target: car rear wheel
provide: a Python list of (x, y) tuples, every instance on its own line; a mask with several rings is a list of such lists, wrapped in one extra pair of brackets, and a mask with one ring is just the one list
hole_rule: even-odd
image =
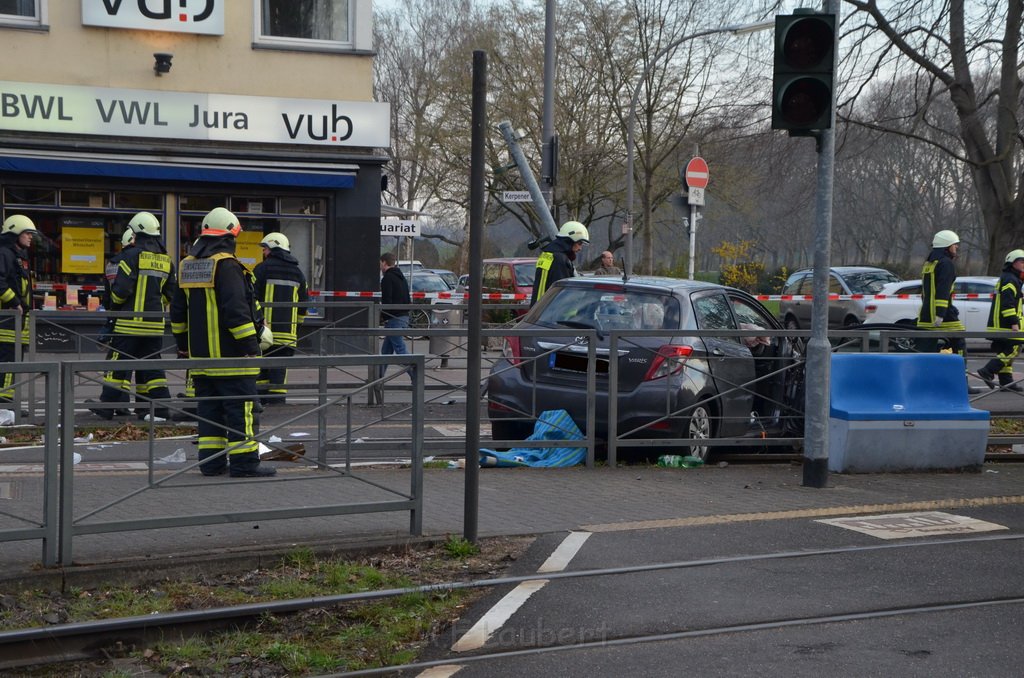
[[(690, 415), (685, 437), (698, 441), (711, 439), (713, 435), (713, 424), (710, 411), (703, 406), (697, 405), (693, 409)], [(689, 455), (706, 461), (712, 447), (708, 445), (695, 442), (689, 446)]]

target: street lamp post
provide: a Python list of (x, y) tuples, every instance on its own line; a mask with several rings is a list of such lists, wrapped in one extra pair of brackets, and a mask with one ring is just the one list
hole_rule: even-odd
[(660, 50), (649, 62), (643, 72), (633, 92), (627, 124), (626, 201), (627, 216), (624, 226), (626, 236), (624, 265), (626, 278), (632, 275), (633, 242), (634, 158), (635, 124), (637, 103), (646, 78), (653, 66), (667, 54), (687, 41), (719, 33), (730, 33), (737, 35), (775, 28), (773, 20), (749, 24), (733, 25), (707, 29), (683, 36)]

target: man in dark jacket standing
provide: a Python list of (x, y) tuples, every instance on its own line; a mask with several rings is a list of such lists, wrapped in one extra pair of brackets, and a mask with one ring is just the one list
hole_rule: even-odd
[(556, 238), (544, 248), (538, 259), (531, 302), (531, 306), (538, 301), (552, 284), (564, 278), (574, 277), (576, 273), (574, 263), (577, 254), (589, 240), (588, 229), (579, 221), (569, 221), (562, 225)]
[[(261, 348), (269, 348), (273, 341), (271, 333), (264, 325), (257, 303), (252, 276), (235, 256), (236, 238), (242, 227), (234, 214), (222, 207), (212, 209), (203, 220), (200, 237), (179, 265), (179, 289), (171, 304), (171, 325), (180, 356), (194, 359), (249, 357), (260, 356)], [(254, 436), (257, 367), (200, 367), (190, 369), (198, 402), (198, 451), (202, 475), (215, 476), (228, 471), (231, 477), (262, 477), (275, 475), (276, 469), (260, 466), (258, 443)]]
[[(265, 322), (273, 332), (273, 347), (264, 355), (279, 357), (292, 357), (296, 351), (298, 326), (305, 317), (309, 298), (306, 280), (296, 258), (291, 254), (289, 240), (283, 233), (275, 232), (265, 236), (261, 242), (264, 258), (254, 269), (256, 296), (263, 305)], [(287, 371), (283, 366), (261, 369), (257, 382), (262, 405), (285, 404)], [(267, 306), (267, 304), (288, 304), (288, 306)]]
[[(400, 269), (396, 264), (396, 256), (391, 253), (386, 253), (380, 256), (381, 284), (381, 302), (383, 306), (394, 305), (411, 305), (411, 298), (408, 283)], [(404, 329), (409, 327), (409, 309), (404, 309), (381, 310), (381, 318), (384, 322), (384, 327), (390, 329)], [(381, 353), (385, 355), (395, 354), (400, 355), (409, 354), (403, 337), (401, 333), (388, 334), (383, 338)], [(386, 367), (382, 366), (381, 377), (386, 371)]]
[[(989, 331), (1019, 332), (1024, 318), (1024, 309), (1022, 309), (1022, 275), (1024, 275), (1024, 250), (1017, 249), (1007, 253), (1004, 266), (993, 297), (987, 327)], [(1008, 337), (992, 340), (992, 347), (997, 356), (978, 370), (978, 374), (991, 389), (996, 388), (995, 378), (997, 374), (1000, 388), (1017, 392), (1024, 392), (1024, 388), (1014, 382), (1012, 364), (1020, 350), (1022, 339)]]
[[(33, 291), (28, 258), (28, 252), (34, 238), (39, 234), (31, 219), (23, 215), (12, 215), (5, 220), (0, 228), (0, 307), (4, 310), (21, 309), (21, 338), (16, 336), (16, 318), (12, 316), (0, 317), (0, 363), (10, 363), (15, 361), (15, 342), (20, 340), (23, 346), (28, 344), (27, 316), (32, 306)], [(0, 403), (12, 403), (14, 398), (14, 373), (0, 373)]]
[[(173, 265), (162, 244), (159, 220), (150, 212), (140, 212), (131, 219), (128, 229), (134, 234), (132, 246), (123, 250), (117, 262), (117, 269), (110, 287), (110, 310), (136, 313), (141, 315), (114, 318), (108, 361), (160, 359), (166, 326), (164, 314), (177, 288)], [(165, 371), (144, 369), (135, 371), (136, 391), (136, 416), (142, 420), (150, 414), (149, 400), (170, 399)], [(130, 400), (132, 372), (114, 368), (104, 375), (104, 383), (100, 398), (101, 402), (126, 403)], [(109, 409), (93, 409), (94, 413), (108, 421), (116, 411)], [(168, 419), (167, 407), (161, 406), (153, 409), (153, 415), (160, 419)]]

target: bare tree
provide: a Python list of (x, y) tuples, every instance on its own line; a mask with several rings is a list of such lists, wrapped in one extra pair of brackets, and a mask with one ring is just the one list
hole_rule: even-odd
[[(1024, 236), (1024, 198), (1022, 164), (1024, 141), (1020, 132), (1021, 96), (1020, 57), (1024, 0), (990, 0), (968, 4), (963, 0), (938, 3), (916, 0), (888, 3), (884, 9), (876, 0), (846, 0), (856, 11), (846, 22), (856, 64), (867, 67), (865, 83), (886, 79), (894, 87), (910, 76), (917, 105), (912, 114), (879, 120), (861, 117), (855, 104), (860, 88), (846, 104), (846, 117), (864, 126), (906, 136), (932, 145), (970, 168), (987, 237), (989, 271), (999, 270), (1005, 252), (1019, 246)], [(948, 98), (955, 110), (955, 124), (947, 124), (934, 111), (936, 102)], [(872, 43), (872, 36), (881, 34), (885, 39), (883, 46)]]

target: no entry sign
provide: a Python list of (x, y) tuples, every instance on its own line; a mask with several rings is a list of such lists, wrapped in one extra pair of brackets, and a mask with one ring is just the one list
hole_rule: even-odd
[(709, 172), (707, 163), (703, 158), (698, 156), (691, 159), (686, 167), (684, 177), (687, 186), (691, 188), (706, 188), (709, 180)]

